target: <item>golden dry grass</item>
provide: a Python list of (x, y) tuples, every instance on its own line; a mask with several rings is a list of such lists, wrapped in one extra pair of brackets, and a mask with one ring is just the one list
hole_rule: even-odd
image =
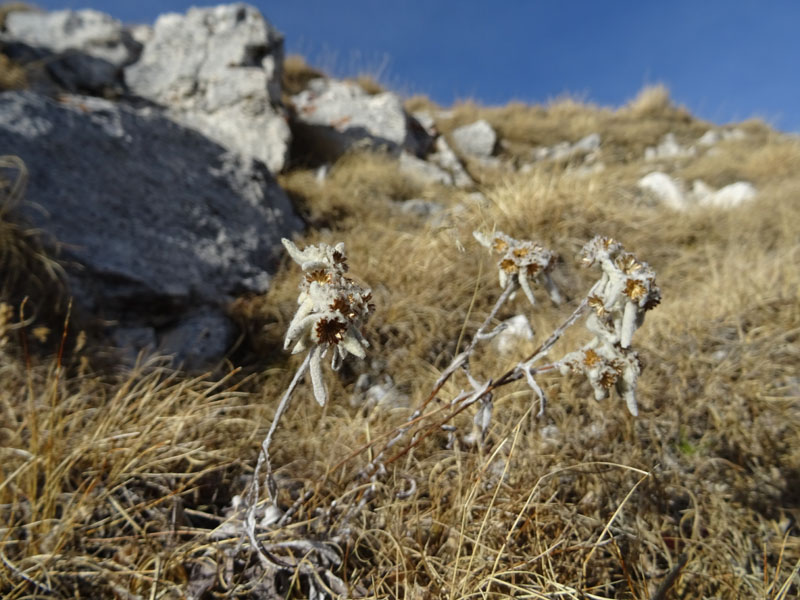
[[(17, 90), (29, 88), (30, 69), (35, 69), (40, 65), (32, 65), (27, 68), (8, 58), (3, 52), (3, 44), (0, 42), (0, 91)], [(21, 2), (7, 2), (0, 5), (0, 31), (4, 30), (7, 16), (12, 12), (31, 11), (36, 9), (31, 5)]]
[(28, 178), (27, 168), (19, 157), (11, 155), (0, 156), (0, 296), (2, 300), (18, 305), (25, 301), (25, 313), (29, 316), (38, 316), (40, 326), (53, 325), (55, 320), (63, 317), (64, 288), (61, 268), (58, 263), (49, 256), (37, 232), (16, 215), (16, 210), (22, 201)]
[[(372, 345), (367, 361), (348, 363), (340, 377), (326, 372), (331, 402), (321, 410), (307, 386), (301, 386), (275, 437), (272, 455), (284, 507), (301, 498), (293, 524), (268, 536), (276, 541), (302, 537), (325, 541), (339, 525), (340, 507), (353, 506), (363, 487), (357, 475), (376, 450), (355, 451), (393, 431), (429, 395), (437, 376), (481, 322), (499, 293), (493, 260), (470, 236), (475, 227), (538, 239), (561, 254), (555, 277), (569, 299), (563, 307), (543, 302), (533, 311), (521, 296), (499, 314), (498, 319), (528, 313), (540, 342), (576, 306), (596, 275), (577, 266), (576, 253), (595, 234), (612, 235), (656, 270), (664, 298), (633, 339), (646, 364), (639, 388), (640, 417), (631, 418), (618, 398), (596, 403), (587, 384), (577, 377), (546, 376), (540, 380), (550, 399), (545, 419), (537, 422), (533, 394), (521, 383), (497, 389), (492, 423), (485, 447), (446, 446), (446, 433), (432, 428), (412, 450), (401, 440), (372, 501), (356, 514), (338, 573), (356, 598), (792, 598), (800, 592), (800, 382), (800, 207), (796, 144), (752, 124), (753, 136), (720, 144), (718, 154), (674, 163), (675, 176), (721, 184), (749, 176), (761, 190), (756, 202), (724, 212), (704, 208), (680, 214), (640, 201), (634, 182), (647, 171), (639, 151), (671, 129), (691, 139), (708, 127), (655, 98), (615, 111), (565, 101), (546, 107), (456, 108), (451, 125), (483, 115), (522, 147), (573, 139), (595, 130), (614, 142), (606, 170), (579, 178), (566, 165), (538, 165), (526, 174), (508, 173), (481, 187), (487, 200), (406, 181), (387, 157), (352, 155), (340, 161), (322, 183), (309, 170), (285, 173), (280, 179), (314, 227), (298, 244), (345, 241), (352, 273), (372, 287), (377, 310), (366, 330)], [(212, 530), (224, 522), (234, 494), (242, 494), (278, 399), (300, 361), (281, 352), (281, 337), (295, 309), (299, 268), (286, 262), (265, 297), (239, 299), (234, 308), (263, 357), (254, 366), (221, 379), (192, 378), (152, 364), (118, 376), (92, 372), (90, 348), (55, 360), (26, 357), (14, 331), (5, 331), (1, 369), (0, 589), (8, 599), (47, 597), (182, 598), (202, 576), (209, 580), (201, 597), (248, 597), (255, 560), (243, 550), (236, 554), (237, 534)], [(350, 402), (355, 377), (360, 372), (389, 373), (411, 404), (359, 408)], [(497, 377), (533, 348), (526, 341), (515, 356), (498, 356), (482, 344), (472, 359), (475, 376)], [(398, 213), (397, 204), (412, 197), (441, 200), (451, 216), (435, 225)], [(469, 385), (459, 376), (450, 381), (426, 410), (442, 412), (447, 400)], [(590, 337), (576, 325), (550, 353), (555, 359)], [(285, 574), (284, 597), (305, 598), (302, 581)], [(469, 431), (474, 408), (453, 419), (462, 432)], [(414, 481), (416, 493), (398, 498)]]
[[(309, 81), (313, 79), (326, 76), (322, 71), (308, 64), (302, 55), (291, 54), (286, 57), (283, 64), (282, 81), (282, 88), (284, 95), (284, 101), (288, 102), (290, 96), (297, 94), (305, 89)], [(350, 79), (371, 96), (386, 91), (379, 82), (374, 74), (363, 72)]]
[(626, 164), (640, 160), (646, 147), (657, 145), (666, 133), (674, 133), (680, 143), (692, 142), (706, 131), (710, 125), (692, 117), (687, 110), (672, 103), (666, 89), (662, 87), (646, 88), (628, 105), (615, 109), (583, 103), (570, 97), (558, 98), (544, 105), (531, 105), (515, 102), (496, 107), (484, 107), (471, 102), (460, 103), (444, 113), (422, 98), (411, 98), (406, 105), (409, 109), (430, 111), (435, 118), (437, 129), (447, 135), (455, 128), (483, 118), (491, 124), (502, 141), (501, 158), (522, 164), (530, 161), (532, 151), (538, 147), (555, 145), (560, 142), (575, 142), (592, 133), (600, 133), (602, 138), (602, 160), (607, 163)]
[(0, 91), (16, 90), (28, 88), (28, 77), (25, 69), (10, 59), (4, 54), (0, 53)]
[(322, 72), (308, 65), (304, 57), (294, 54), (285, 57), (283, 64), (282, 78), (281, 83), (283, 92), (287, 97), (299, 93), (305, 88), (309, 81), (323, 76)]
[(647, 85), (626, 105), (625, 109), (637, 117), (642, 118), (647, 118), (659, 115), (670, 108), (672, 104), (668, 88), (663, 84)]

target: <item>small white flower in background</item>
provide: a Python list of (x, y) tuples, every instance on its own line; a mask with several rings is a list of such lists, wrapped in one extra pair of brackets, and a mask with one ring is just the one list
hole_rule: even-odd
[(472, 234), (478, 242), (485, 247), (503, 255), (498, 262), (499, 281), (502, 288), (506, 287), (511, 280), (519, 284), (531, 304), (535, 304), (535, 299), (529, 281), (539, 282), (546, 288), (551, 299), (556, 304), (560, 304), (563, 300), (549, 274), (555, 264), (556, 258), (553, 252), (537, 243), (531, 241), (517, 240), (501, 232), (496, 232), (488, 236), (476, 231)]
[(591, 311), (585, 325), (596, 337), (581, 349), (566, 355), (559, 363), (562, 374), (572, 371), (584, 373), (592, 386), (597, 400), (607, 398), (612, 387), (625, 399), (629, 411), (635, 416), (638, 412), (635, 389), (641, 369), (641, 363), (636, 352), (630, 348), (633, 333), (643, 323), (645, 312), (656, 306), (661, 300), (660, 290), (655, 283), (655, 273), (646, 263), (638, 261), (634, 255), (625, 251), (620, 243), (610, 238), (597, 236), (583, 247), (582, 256), (583, 263), (587, 266), (598, 264), (602, 271), (602, 276), (589, 293), (588, 302)]
[(330, 348), (333, 352), (331, 366), (333, 370), (339, 370), (343, 359), (350, 353), (360, 358), (365, 358), (365, 350), (369, 345), (362, 335), (361, 328), (374, 309), (370, 292), (345, 275), (348, 269), (343, 243), (332, 246), (323, 243), (300, 250), (289, 240), (283, 239), (283, 244), (293, 260), (299, 264), (305, 273), (298, 298), (299, 307), (288, 328), (284, 345), (285, 349), (292, 348), (293, 354), (309, 349), (311, 353), (309, 366), (315, 398), (322, 405), (326, 404), (327, 394), (322, 376), (321, 361)]

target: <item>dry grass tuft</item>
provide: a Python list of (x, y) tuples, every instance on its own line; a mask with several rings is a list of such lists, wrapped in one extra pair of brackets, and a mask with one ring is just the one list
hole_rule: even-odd
[[(518, 158), (535, 145), (575, 139), (597, 130), (602, 135), (605, 170), (578, 178), (567, 163), (538, 165), (525, 174), (510, 171), (482, 188), (487, 200), (408, 181), (386, 156), (347, 155), (320, 182), (310, 170), (289, 171), (280, 178), (314, 226), (298, 244), (344, 241), (352, 273), (371, 287), (377, 309), (365, 330), (373, 348), (365, 361), (346, 363), (340, 375), (326, 373), (330, 402), (320, 410), (308, 386), (301, 387), (276, 433), (271, 453), (283, 507), (297, 509), (292, 524), (264, 535), (269, 543), (301, 538), (326, 541), (341, 524), (342, 511), (356, 504), (365, 487), (358, 475), (384, 441), (427, 399), (439, 374), (474, 333), (500, 292), (492, 258), (470, 238), (474, 228), (539, 239), (562, 257), (553, 275), (568, 300), (560, 307), (542, 300), (533, 310), (521, 296), (505, 307), (496, 320), (527, 313), (540, 341), (572, 311), (594, 281), (594, 273), (579, 268), (574, 255), (593, 234), (613, 236), (655, 269), (664, 298), (633, 339), (646, 365), (639, 384), (640, 417), (631, 418), (618, 397), (596, 404), (585, 380), (555, 375), (541, 379), (550, 401), (544, 420), (535, 419), (535, 395), (520, 382), (498, 389), (486, 446), (448, 445), (447, 433), (436, 427), (425, 430), (413, 448), (400, 441), (371, 501), (349, 522), (353, 534), (337, 548), (343, 564), (337, 571), (352, 598), (764, 598), (783, 600), (800, 594), (800, 380), (800, 239), (800, 182), (797, 145), (755, 123), (747, 126), (748, 138), (718, 144), (718, 153), (671, 165), (672, 173), (687, 181), (699, 176), (715, 186), (748, 177), (760, 187), (757, 201), (728, 211), (701, 209), (678, 214), (640, 200), (635, 183), (648, 169), (640, 152), (669, 131), (690, 141), (709, 127), (670, 106), (650, 100), (646, 118), (627, 108), (616, 112), (565, 100), (544, 107), (460, 105), (441, 125), (445, 130), (482, 116), (515, 144), (505, 158)], [(299, 268), (287, 262), (264, 297), (240, 299), (235, 308), (263, 355), (248, 377), (235, 372), (217, 381), (187, 377), (148, 363), (124, 376), (95, 373), (81, 352), (50, 360), (30, 360), (16, 340), (23, 328), (4, 310), (0, 397), (0, 591), (11, 600), (33, 597), (265, 597), (257, 564), (229, 520), (234, 495), (242, 494), (280, 396), (300, 361), (280, 351), (286, 326), (295, 311)], [(391, 377), (401, 397), (397, 402), (371, 407), (352, 401), (355, 380), (360, 373)], [(521, 342), (518, 354), (502, 357), (482, 343), (472, 361), (475, 377), (497, 377), (532, 350), (533, 342)], [(438, 200), (445, 208), (443, 219), (432, 223), (396, 210), (413, 196)], [(289, 569), (275, 580), (274, 597), (308, 598), (307, 583)], [(455, 377), (426, 405), (432, 422), (468, 382)], [(578, 326), (550, 351), (554, 360), (589, 339)], [(473, 408), (453, 418), (462, 433), (471, 427)]]
[[(602, 160), (605, 164), (639, 162), (646, 148), (657, 145), (666, 133), (674, 133), (681, 143), (692, 143), (709, 128), (710, 124), (694, 119), (684, 108), (674, 107), (671, 103), (661, 104), (652, 103), (646, 115), (624, 106), (618, 110), (582, 103), (572, 98), (558, 98), (547, 105), (528, 105), (514, 102), (502, 107), (482, 107), (470, 102), (458, 104), (443, 117), (438, 113), (436, 124), (440, 132), (448, 134), (455, 128), (484, 118), (493, 126), (502, 141), (501, 157), (517, 164), (530, 163), (534, 149), (566, 142), (573, 143), (590, 134), (599, 133), (602, 139)], [(415, 101), (410, 105), (424, 107), (420, 101)]]
[(379, 83), (377, 79), (373, 76), (368, 74), (359, 74), (353, 81), (363, 89), (368, 95), (376, 95), (386, 91), (385, 87)]
[(18, 156), (0, 156), (0, 279), (0, 298), (17, 306), (26, 299), (28, 315), (35, 314), (49, 324), (62, 317), (64, 293), (63, 274), (61, 268), (45, 248), (37, 232), (24, 223), (18, 216), (16, 210), (23, 201), (28, 174), (25, 164)]
[(441, 109), (440, 107), (426, 96), (422, 95), (413, 95), (405, 100), (404, 105), (405, 108), (408, 113), (412, 113), (420, 111), (425, 111), (434, 112)]
[(283, 64), (282, 80), (281, 81), (283, 93), (287, 97), (297, 94), (305, 89), (309, 81), (317, 78), (324, 77), (324, 73), (312, 67), (306, 62), (305, 58), (299, 55), (293, 54), (285, 57)]
[(773, 134), (768, 136), (749, 135), (744, 140), (729, 140), (716, 146), (714, 153), (707, 153), (687, 166), (681, 173), (688, 179), (702, 179), (712, 185), (720, 187), (741, 180), (750, 181), (760, 188), (791, 177), (800, 170), (800, 142)]
[[(289, 97), (299, 93), (305, 89), (310, 80), (326, 76), (325, 72), (308, 64), (303, 56), (293, 54), (287, 56), (284, 60), (282, 78), (282, 88), (284, 95), (284, 101), (288, 103)], [(374, 75), (367, 73), (362, 73), (350, 79), (370, 95), (375, 95), (385, 91), (384, 87), (380, 84)]]
[(5, 91), (25, 89), (28, 87), (28, 77), (25, 68), (10, 59), (5, 55), (0, 52), (0, 91)]
[(422, 191), (422, 186), (399, 171), (396, 160), (381, 154), (360, 152), (341, 157), (321, 181), (314, 170), (300, 169), (281, 175), (278, 180), (292, 198), (303, 216), (316, 227), (330, 227), (336, 229), (349, 229), (358, 221), (388, 218), (393, 212), (393, 203), (417, 197)]
[[(5, 91), (27, 89), (30, 85), (31, 76), (37, 70), (41, 68), (41, 65), (31, 65), (27, 67), (19, 64), (11, 59), (3, 53), (3, 45), (0, 41), (0, 92)], [(37, 10), (34, 6), (21, 2), (8, 2), (0, 5), (0, 31), (5, 30), (5, 23), (9, 14), (13, 12), (32, 11)]]
[(664, 84), (660, 84), (649, 85), (640, 90), (634, 99), (629, 102), (623, 109), (628, 111), (634, 116), (640, 118), (651, 118), (671, 109), (672, 103), (668, 89)]

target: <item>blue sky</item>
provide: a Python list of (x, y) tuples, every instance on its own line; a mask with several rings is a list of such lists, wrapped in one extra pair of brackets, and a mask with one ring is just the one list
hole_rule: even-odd
[[(757, 116), (786, 131), (800, 131), (800, 2), (785, 0), (678, 0), (673, 2), (644, 0), (498, 0), (490, 1), (454, 0), (276, 0), (251, 2), (285, 35), (288, 53), (300, 53), (335, 75), (374, 74), (387, 86), (404, 94), (424, 93), (442, 105), (469, 98), (486, 105), (504, 104), (511, 100), (540, 103), (567, 94), (599, 104), (617, 106), (632, 98), (643, 85), (661, 82), (668, 86), (675, 101), (688, 107), (695, 115), (719, 124)], [(37, 2), (43, 9), (94, 7), (127, 22), (152, 22), (164, 11), (184, 12), (191, 5), (212, 5), (220, 2), (72, 0)]]

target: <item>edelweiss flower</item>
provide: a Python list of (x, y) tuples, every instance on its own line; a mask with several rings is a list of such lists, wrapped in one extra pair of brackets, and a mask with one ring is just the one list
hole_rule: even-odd
[(598, 236), (583, 247), (583, 264), (590, 266), (597, 263), (602, 270), (602, 276), (590, 293), (588, 301), (593, 313), (587, 321), (587, 326), (590, 330), (610, 344), (620, 343), (623, 348), (629, 348), (634, 331), (643, 323), (645, 312), (656, 306), (661, 300), (660, 290), (655, 283), (655, 273), (646, 263), (638, 261), (634, 255), (625, 251), (620, 243), (610, 238)]
[(586, 301), (591, 311), (585, 325), (596, 337), (580, 350), (567, 354), (558, 364), (563, 375), (570, 371), (584, 373), (592, 386), (596, 400), (607, 398), (612, 387), (625, 399), (630, 414), (637, 416), (636, 384), (642, 368), (637, 353), (630, 348), (632, 335), (643, 322), (645, 312), (658, 304), (661, 298), (659, 289), (655, 283), (655, 273), (646, 263), (638, 261), (634, 255), (625, 251), (620, 243), (610, 238), (597, 236), (582, 248), (583, 262), (587, 267), (597, 263), (602, 270), (601, 279), (593, 286)]
[(551, 299), (555, 304), (560, 304), (562, 299), (560, 294), (549, 274), (555, 264), (555, 256), (553, 252), (538, 244), (530, 241), (519, 241), (501, 232), (497, 232), (489, 236), (476, 231), (472, 234), (480, 244), (503, 255), (498, 262), (499, 274), (499, 281), (502, 288), (506, 287), (511, 280), (519, 284), (531, 304), (536, 304), (529, 280), (537, 281), (546, 288)]
[(559, 369), (563, 376), (570, 372), (581, 372), (586, 376), (594, 391), (595, 399), (599, 401), (607, 398), (612, 387), (625, 399), (628, 410), (634, 416), (638, 416), (638, 408), (636, 398), (636, 385), (641, 369), (641, 363), (636, 352), (632, 350), (600, 343), (596, 338), (582, 349), (566, 355), (559, 363)]
[(348, 270), (343, 244), (339, 243), (334, 247), (324, 244), (309, 246), (301, 251), (289, 240), (283, 239), (283, 244), (292, 258), (299, 264), (306, 273), (301, 283), (298, 299), (299, 307), (287, 330), (284, 348), (292, 347), (292, 354), (311, 348), (309, 365), (315, 397), (322, 406), (326, 403), (327, 393), (322, 378), (321, 360), (330, 348), (333, 353), (331, 367), (337, 371), (348, 353), (363, 358), (368, 344), (361, 332), (362, 326), (374, 309), (370, 292), (345, 275)]

